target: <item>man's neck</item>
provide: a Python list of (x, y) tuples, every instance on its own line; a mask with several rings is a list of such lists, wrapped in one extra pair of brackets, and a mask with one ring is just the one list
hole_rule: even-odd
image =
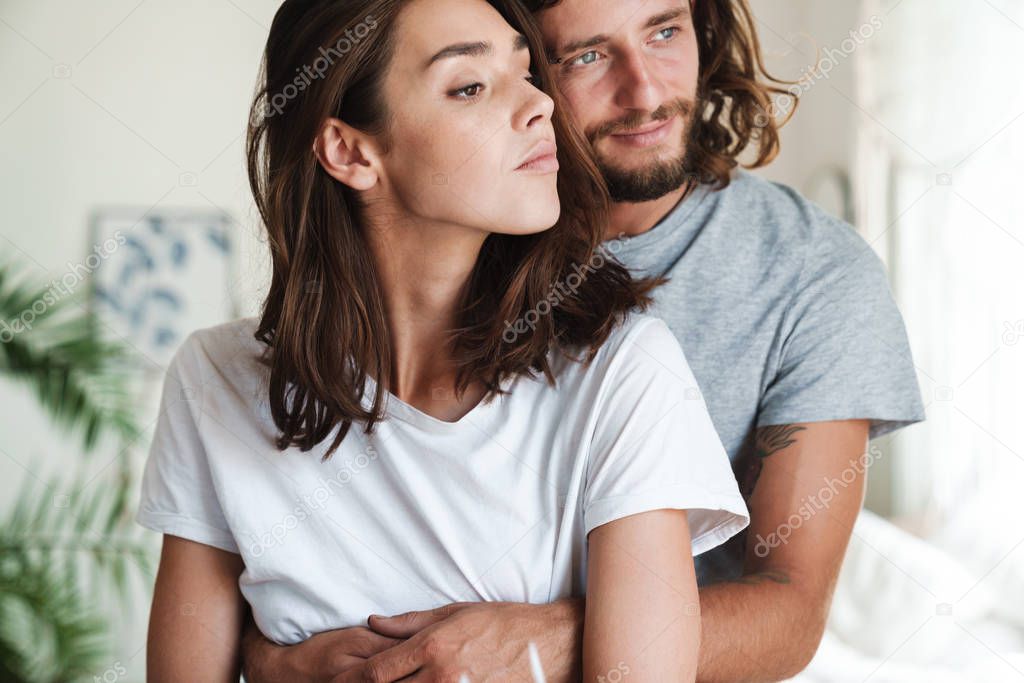
[(664, 219), (689, 193), (693, 184), (689, 181), (680, 188), (655, 200), (641, 203), (612, 203), (610, 213), (610, 219), (605, 239), (610, 240), (621, 236), (632, 237), (648, 232)]

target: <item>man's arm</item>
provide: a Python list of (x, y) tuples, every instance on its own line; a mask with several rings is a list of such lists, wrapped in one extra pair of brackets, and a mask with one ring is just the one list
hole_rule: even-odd
[(704, 683), (723, 681), (777, 681), (789, 678), (805, 668), (820, 644), (841, 563), (865, 493), (865, 457), (869, 424), (865, 419), (763, 427), (757, 433), (758, 456), (747, 489), (751, 523), (748, 530), (744, 574), (740, 579), (706, 586), (700, 591), (703, 634), (698, 680)]
[[(265, 638), (251, 620), (246, 624), (242, 643), (244, 676), (247, 683), (276, 683), (280, 681), (299, 683), (344, 683), (348, 681), (399, 680), (404, 674), (394, 673), (414, 664), (413, 670), (426, 667), (435, 672), (448, 670), (470, 672), (472, 681), (499, 680), (530, 680), (531, 664), (529, 644), (534, 643), (548, 682), (578, 681), (580, 676), (582, 632), (584, 613), (583, 598), (570, 598), (543, 605), (512, 603), (458, 603), (423, 612), (413, 612), (388, 618), (372, 617), (369, 622), (375, 631), (360, 627), (334, 630), (320, 633), (296, 645), (280, 646)], [(387, 658), (373, 657), (387, 651)]]
[(364, 627), (356, 627), (329, 631), (317, 634), (298, 644), (289, 646), (278, 645), (265, 637), (253, 621), (250, 613), (247, 617), (242, 638), (242, 670), (246, 683), (274, 683), (285, 681), (300, 683), (329, 683), (339, 674), (366, 661), (370, 657), (398, 644), (399, 640), (380, 635)]

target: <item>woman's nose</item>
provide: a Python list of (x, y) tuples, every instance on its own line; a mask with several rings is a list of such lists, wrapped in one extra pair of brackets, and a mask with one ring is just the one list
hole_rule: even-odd
[(532, 92), (521, 110), (517, 124), (521, 125), (526, 128), (530, 128), (538, 123), (544, 123), (550, 120), (553, 114), (554, 104), (553, 99), (545, 93), (532, 87)]

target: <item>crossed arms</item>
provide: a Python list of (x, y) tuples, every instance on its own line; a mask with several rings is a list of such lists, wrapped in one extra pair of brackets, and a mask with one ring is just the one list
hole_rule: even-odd
[[(868, 422), (864, 419), (764, 427), (757, 432), (759, 455), (746, 483), (751, 516), (743, 577), (701, 588), (698, 598), (691, 562), (673, 562), (662, 540), (676, 536), (689, 556), (689, 538), (684, 512), (658, 511), (625, 518), (596, 529), (590, 536), (590, 555), (602, 573), (588, 575), (588, 597), (599, 588), (612, 597), (598, 611), (579, 598), (543, 605), (504, 603), (458, 604), (432, 611), (371, 620), (370, 627), (324, 632), (292, 647), (279, 647), (263, 637), (245, 614), (245, 603), (237, 591), (240, 558), (196, 543), (189, 553), (220, 553), (218, 574), (183, 587), (162, 557), (150, 626), (149, 681), (182, 680), (182, 665), (189, 680), (236, 681), (243, 654), (248, 683), (279, 681), (456, 681), (465, 672), (471, 681), (532, 680), (529, 644), (535, 645), (549, 682), (619, 680), (626, 666), (637, 680), (692, 680), (695, 667), (698, 681), (779, 681), (804, 669), (819, 645), (840, 566), (866, 489), (864, 468), (859, 465), (867, 444)], [(624, 620), (662, 628), (658, 633), (640, 628), (622, 640)], [(204, 603), (188, 620), (179, 607), (190, 600)], [(156, 619), (173, 621), (160, 631), (152, 627)], [(643, 666), (663, 666), (672, 670), (644, 670)], [(826, 487), (834, 492), (824, 505)], [(635, 564), (641, 556), (648, 571)], [(164, 543), (190, 544), (179, 538)]]

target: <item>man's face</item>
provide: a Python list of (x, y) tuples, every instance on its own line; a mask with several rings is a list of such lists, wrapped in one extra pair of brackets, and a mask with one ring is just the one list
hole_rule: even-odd
[(557, 62), (553, 67), (559, 87), (578, 126), (587, 134), (615, 202), (641, 202), (657, 199), (681, 187), (687, 178), (687, 149), (695, 115), (700, 110), (697, 95), (699, 65), (698, 48), (688, 0), (562, 0), (558, 4), (537, 14), (548, 52)]

